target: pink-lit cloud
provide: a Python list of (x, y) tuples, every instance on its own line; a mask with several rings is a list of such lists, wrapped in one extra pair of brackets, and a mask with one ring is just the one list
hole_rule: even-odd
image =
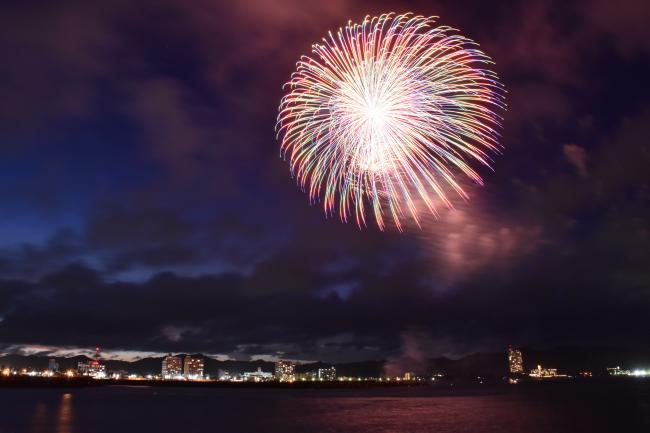
[(586, 150), (582, 147), (575, 144), (565, 144), (563, 147), (563, 152), (568, 161), (574, 166), (578, 173), (582, 177), (588, 177), (587, 162), (587, 154)]
[(489, 191), (476, 187), (469, 187), (472, 198), (468, 201), (457, 200), (452, 210), (443, 209), (437, 219), (432, 216), (425, 220), (420, 230), (413, 228), (409, 233), (419, 239), (421, 248), (434, 264), (433, 271), (438, 287), (444, 287), (474, 277), (478, 272), (488, 268), (493, 272), (504, 272), (511, 268), (516, 262), (534, 251), (545, 242), (543, 229), (540, 225), (518, 220), (514, 217), (503, 212), (490, 202)]

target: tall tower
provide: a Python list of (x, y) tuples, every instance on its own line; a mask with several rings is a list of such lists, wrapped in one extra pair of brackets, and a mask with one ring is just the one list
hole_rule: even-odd
[(512, 374), (523, 374), (524, 371), (523, 366), (523, 359), (521, 350), (516, 349), (511, 346), (508, 347), (508, 352), (509, 372)]

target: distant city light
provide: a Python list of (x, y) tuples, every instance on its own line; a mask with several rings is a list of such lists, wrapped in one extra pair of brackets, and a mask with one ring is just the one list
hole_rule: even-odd
[(609, 375), (618, 376), (628, 376), (632, 373), (628, 370), (624, 370), (619, 367), (621, 366), (617, 366), (615, 367), (607, 368), (607, 372)]
[(192, 380), (198, 380), (203, 378), (204, 374), (204, 359), (199, 356), (195, 356), (187, 355), (186, 357), (185, 355), (183, 376), (187, 379)]
[(295, 369), (296, 363), (292, 361), (281, 360), (275, 363), (275, 377), (280, 381), (293, 382), (295, 379)]
[(243, 381), (247, 381), (260, 382), (272, 380), (274, 377), (273, 373), (267, 372), (262, 371), (262, 367), (258, 367), (256, 371), (252, 372), (246, 372), (242, 373), (241, 378)]
[(558, 374), (557, 369), (553, 368), (544, 368), (539, 364), (536, 369), (531, 370), (529, 376), (534, 378), (543, 379), (553, 378), (568, 377), (562, 374)]
[(182, 376), (182, 362), (180, 356), (174, 356), (170, 353), (169, 355), (163, 358), (162, 365), (162, 379), (174, 379)]
[(89, 376), (95, 378), (101, 379), (106, 377), (106, 367), (101, 361), (100, 354), (101, 350), (98, 346), (95, 350), (95, 355), (93, 360), (89, 362), (79, 362), (77, 370), (80, 375), (85, 376)]
[(331, 381), (335, 380), (337, 375), (336, 372), (336, 367), (332, 366), (328, 368), (319, 368), (318, 371), (318, 377), (320, 380)]
[(523, 365), (523, 358), (521, 350), (516, 349), (509, 345), (508, 350), (508, 354), (509, 370), (511, 374), (523, 374), (524, 370)]
[[(375, 377), (361, 376), (337, 375), (337, 368), (332, 365), (323, 367), (321, 363), (315, 365), (309, 370), (309, 364), (297, 365), (297, 361), (281, 360), (274, 364), (274, 372), (264, 371), (262, 366), (258, 365), (254, 371), (240, 372), (231, 372), (219, 369), (217, 374), (205, 374), (205, 357), (197, 355), (174, 355), (170, 354), (162, 359), (161, 374), (142, 373), (138, 374), (123, 370), (107, 370), (107, 366), (100, 360), (100, 348), (96, 348), (94, 359), (78, 363), (78, 369), (60, 369), (55, 357), (48, 359), (48, 369), (41, 369), (4, 366), (0, 367), (0, 380), (15, 380), (7, 377), (16, 376), (24, 376), (36, 378), (70, 378), (82, 376), (94, 379), (120, 381), (130, 380), (137, 381), (176, 380), (176, 381), (253, 383), (262, 382), (283, 382), (289, 384), (323, 383), (336, 381), (351, 384), (365, 382), (390, 385), (425, 383), (430, 384), (448, 376), (440, 372), (432, 372), (425, 376), (418, 376), (412, 371), (405, 371), (402, 376), (379, 376)], [(559, 373), (557, 369), (544, 367), (540, 364), (528, 374), (518, 373), (523, 370), (523, 358), (521, 350), (508, 346), (508, 376), (499, 378), (511, 384), (515, 384), (529, 380), (564, 378), (573, 379), (598, 377), (606, 374), (615, 377), (626, 377), (643, 378), (650, 377), (650, 368), (642, 367), (631, 369), (625, 369), (620, 366), (590, 370), (576, 370), (569, 375)], [(472, 377), (478, 383), (489, 383), (494, 377), (481, 375)], [(453, 386), (454, 382), (448, 381), (449, 386)]]

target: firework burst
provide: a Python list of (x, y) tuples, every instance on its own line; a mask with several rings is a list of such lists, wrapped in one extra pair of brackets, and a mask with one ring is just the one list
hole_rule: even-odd
[(302, 56), (287, 85), (290, 92), (283, 97), (279, 111), (277, 129), (281, 144), (281, 155), (289, 160), (291, 171), (301, 188), (308, 193), (312, 202), (322, 201), (326, 215), (338, 213), (342, 221), (354, 220), (360, 227), (367, 226), (372, 217), (382, 231), (390, 220), (401, 232), (405, 219), (411, 218), (419, 227), (423, 210), (437, 216), (440, 207), (452, 207), (449, 193), (468, 199), (459, 181), (459, 175), (482, 185), (482, 179), (472, 164), (490, 167), (491, 155), (497, 152), (501, 118), (497, 113), (505, 108), (504, 90), (495, 73), (486, 68), (493, 62), (470, 40), (454, 33), (453, 28), (435, 25), (436, 17), (385, 14), (379, 17), (366, 17), (360, 25), (351, 23), (312, 47), (312, 57)]

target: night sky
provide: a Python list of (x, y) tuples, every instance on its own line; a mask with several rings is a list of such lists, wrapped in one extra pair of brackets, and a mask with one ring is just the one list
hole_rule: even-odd
[[(392, 1), (295, 0), (85, 1), (73, 2), (3, 1), (0, 13), (0, 352), (73, 354), (99, 345), (111, 355), (129, 358), (160, 352), (197, 352), (239, 360), (253, 357), (340, 361), (390, 358), (404, 350), (435, 356), (504, 349), (507, 344), (548, 348), (566, 344), (633, 346), (650, 345), (650, 85), (650, 5), (648, 1)], [(381, 232), (372, 226), (363, 230), (325, 215), (296, 185), (280, 155), (274, 129), (282, 90), (298, 59), (328, 32), (352, 20), (391, 11), (434, 15), (481, 44), (508, 90), (501, 156), (495, 157), (494, 172), (482, 170), (485, 186), (470, 189), (471, 201), (416, 230)]]

